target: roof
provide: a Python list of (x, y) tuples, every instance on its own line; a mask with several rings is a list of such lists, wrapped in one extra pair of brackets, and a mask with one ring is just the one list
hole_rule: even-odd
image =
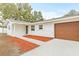
[[(55, 23), (64, 22), (68, 21), (66, 22), (73, 21), (79, 21), (79, 17), (79, 16), (73, 16), (69, 17), (61, 18), (50, 19), (52, 20), (47, 20), (36, 22), (28, 22), (17, 20), (19, 21), (15, 20), (9, 20), (13, 23), (18, 24), (22, 24), (31, 25), (35, 24), (48, 23), (52, 22)], [(77, 17), (78, 19), (76, 19)], [(71, 20), (72, 19), (74, 20)]]

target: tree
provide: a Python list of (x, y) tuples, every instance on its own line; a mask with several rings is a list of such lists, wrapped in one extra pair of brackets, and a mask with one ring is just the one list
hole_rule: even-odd
[(30, 22), (41, 21), (43, 20), (42, 13), (40, 11), (36, 11), (32, 12), (32, 10), (31, 6), (27, 3), (19, 3), (17, 4), (18, 8), (18, 9), (21, 13), (21, 18), (22, 20)]
[(38, 13), (38, 17), (39, 21), (43, 21), (43, 17), (41, 12), (39, 11)]
[(43, 21), (42, 13), (39, 11), (34, 11), (33, 15), (33, 19), (36, 19), (36, 21)]
[(32, 14), (32, 10), (31, 6), (27, 3), (17, 3), (18, 10), (20, 11), (21, 16), (21, 20), (30, 22), (30, 21), (34, 20), (31, 18), (33, 17)]
[(8, 19), (13, 18), (18, 10), (17, 9), (16, 5), (13, 3), (1, 3), (0, 6), (0, 10), (2, 13), (3, 18), (4, 20)]
[(67, 14), (62, 17), (66, 17), (73, 16), (79, 15), (79, 12), (75, 10), (70, 10)]
[(39, 12), (35, 11), (33, 13), (33, 19), (37, 19), (36, 20), (38, 19), (38, 14), (37, 13)]
[(19, 10), (26, 10), (31, 12), (32, 8), (31, 7), (28, 3), (18, 3), (16, 4)]
[[(41, 20), (39, 21), (43, 20), (42, 14), (39, 10), (39, 12), (35, 11), (32, 13), (32, 9), (30, 5), (27, 3), (16, 3), (18, 4), (10, 3), (1, 3), (0, 6), (0, 11), (1, 11), (3, 15), (2, 15), (4, 20), (12, 18), (12, 19), (24, 21), (31, 22), (38, 21)], [(33, 13), (34, 13), (34, 14), (33, 15)]]

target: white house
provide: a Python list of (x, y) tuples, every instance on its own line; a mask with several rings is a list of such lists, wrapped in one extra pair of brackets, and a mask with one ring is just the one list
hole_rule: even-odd
[(37, 22), (33, 22), (35, 23), (20, 21), (12, 20), (8, 20), (7, 30), (7, 34), (10, 35), (20, 36), (27, 35), (35, 35), (49, 37), (61, 38), (65, 39), (78, 40), (79, 40), (79, 16), (72, 16), (74, 17), (69, 17), (57, 19), (48, 20)]

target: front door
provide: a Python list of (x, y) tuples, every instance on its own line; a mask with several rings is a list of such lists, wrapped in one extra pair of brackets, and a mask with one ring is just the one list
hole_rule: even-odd
[(28, 34), (28, 26), (26, 26), (26, 34)]

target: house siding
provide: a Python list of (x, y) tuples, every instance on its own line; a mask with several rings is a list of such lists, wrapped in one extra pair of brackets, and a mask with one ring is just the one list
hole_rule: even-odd
[(21, 24), (14, 24), (14, 30), (13, 34), (19, 36), (25, 35), (26, 33), (26, 26)]
[[(11, 35), (22, 36), (26, 34), (26, 25), (18, 24), (12, 24), (11, 21), (8, 25), (7, 32), (8, 35)], [(9, 28), (10, 26), (10, 30)]]
[[(31, 35), (35, 35), (44, 36), (50, 37), (54, 37), (54, 25), (51, 21), (51, 23), (47, 23), (39, 24), (35, 24), (35, 31), (32, 31), (31, 28), (31, 24), (29, 27), (29, 33), (27, 34)], [(43, 25), (43, 29), (39, 29), (39, 25)]]

